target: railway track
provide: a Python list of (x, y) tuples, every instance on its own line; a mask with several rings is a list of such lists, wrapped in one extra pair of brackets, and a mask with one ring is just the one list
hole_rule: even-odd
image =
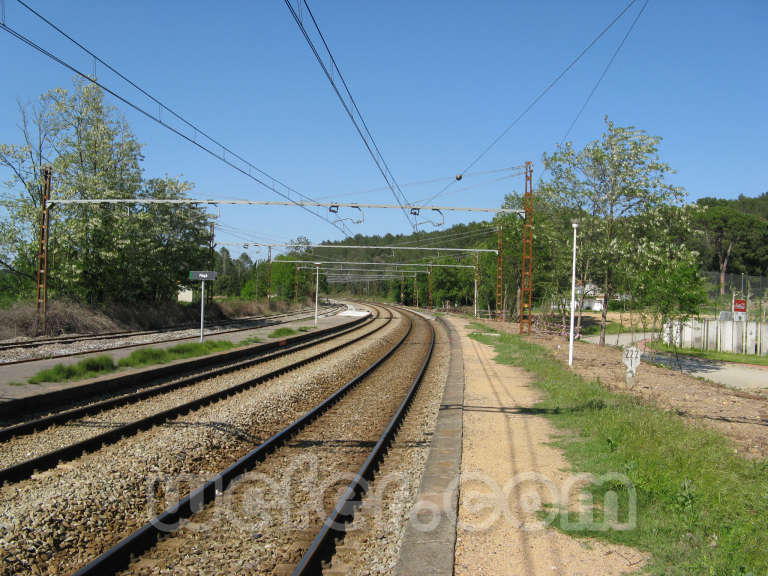
[[(40, 348), (46, 346), (61, 346), (89, 342), (112, 341), (158, 335), (176, 333), (197, 328), (192, 325), (147, 331), (129, 331), (77, 336), (66, 336), (20, 342), (8, 342), (0, 343), (0, 352), (22, 349)], [(217, 323), (207, 328), (209, 330), (224, 326), (237, 326), (232, 328), (226, 328), (210, 332), (209, 335), (218, 335), (236, 333), (275, 325), (287, 321), (295, 321), (314, 317), (314, 308), (310, 313), (306, 310), (266, 316), (255, 316)], [(49, 358), (64, 358), (94, 353), (101, 350), (106, 351), (125, 349), (149, 345), (196, 339), (194, 335), (178, 335), (162, 339), (128, 343), (114, 346), (97, 347), (60, 354), (52, 354), (9, 360), (0, 359), (0, 366), (26, 363)], [(326, 308), (319, 313), (319, 317), (326, 317), (338, 313), (345, 305), (335, 305)]]
[[(318, 573), (332, 554), (336, 540), (343, 536), (344, 529), (417, 392), (431, 357), (435, 338), (434, 328), (423, 318), (407, 312), (397, 312), (404, 320), (401, 336), (370, 365), (311, 409), (260, 444), (82, 568), (77, 574), (108, 574), (128, 568), (130, 573), (152, 573), (164, 570), (222, 573), (260, 572), (306, 574)], [(284, 493), (254, 498), (263, 479), (271, 480), (274, 486), (288, 486)], [(275, 521), (265, 503), (284, 504)], [(226, 510), (239, 515), (235, 520), (220, 511), (227, 504)], [(317, 484), (326, 484), (326, 491), (312, 491)]]
[(161, 483), (156, 496), (173, 502), (304, 414), (353, 375), (359, 373), (399, 336), (404, 324), (397, 311), (393, 320), (380, 316), (378, 323), (387, 323), (386, 328), (318, 362), (194, 411), (187, 415), (102, 448), (70, 462), (20, 481), (0, 486), (0, 574), (39, 573), (70, 574), (142, 525), (148, 519), (147, 498), (151, 483), (164, 478), (180, 478), (186, 483), (175, 498)]
[[(0, 484), (22, 480), (37, 472), (43, 471), (139, 432), (264, 383), (324, 358), (370, 336), (385, 327), (391, 319), (391, 315), (371, 328), (380, 315), (374, 307), (375, 314), (352, 325), (327, 329), (322, 336), (255, 357), (251, 357), (196, 374), (190, 374), (174, 380), (19, 423), (0, 429)], [(264, 366), (259, 375), (250, 375), (233, 384), (228, 381), (216, 382), (218, 378), (226, 374), (252, 372), (253, 367)], [(350, 336), (339, 343), (336, 341), (345, 336)], [(200, 385), (213, 380), (213, 385)]]

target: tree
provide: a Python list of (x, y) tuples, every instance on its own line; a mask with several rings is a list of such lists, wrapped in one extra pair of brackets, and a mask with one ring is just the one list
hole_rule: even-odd
[(558, 146), (553, 154), (544, 156), (544, 164), (551, 174), (551, 180), (540, 185), (539, 194), (545, 200), (570, 209), (577, 219), (583, 222), (582, 230), (591, 229), (589, 241), (582, 240), (582, 250), (590, 254), (591, 275), (601, 281), (603, 292), (603, 308), (601, 321), (600, 344), (605, 345), (608, 302), (615, 291), (614, 276), (623, 254), (632, 248), (625, 245), (629, 217), (642, 217), (660, 206), (683, 202), (685, 195), (682, 189), (666, 183), (665, 178), (673, 170), (658, 158), (658, 144), (662, 138), (650, 135), (634, 127), (618, 127), (605, 118), (606, 129), (601, 138), (588, 144), (581, 151), (576, 151), (570, 142)]
[[(71, 92), (60, 88), (44, 93), (35, 105), (20, 105), (22, 145), (0, 144), (0, 165), (10, 176), (3, 194), (0, 216), (0, 268), (28, 281), (19, 284), (20, 295), (34, 285), (39, 230), (42, 166), (48, 164), (53, 170), (53, 191), (57, 199), (93, 199), (107, 196), (124, 199), (186, 198), (192, 184), (168, 177), (144, 180), (141, 167), (142, 157), (141, 146), (124, 118), (105, 102), (103, 92), (95, 85), (78, 80)], [(202, 208), (130, 204), (121, 205), (56, 205), (51, 209), (49, 253), (50, 289), (52, 295), (65, 296), (92, 303), (110, 301), (167, 300), (175, 296), (178, 283), (184, 280), (188, 271), (205, 261), (204, 240), (208, 219)]]
[(766, 250), (759, 237), (768, 237), (768, 223), (757, 215), (747, 213), (739, 209), (739, 203), (744, 200), (734, 201), (712, 198), (703, 198), (697, 203), (704, 208), (698, 215), (697, 226), (704, 232), (706, 247), (720, 274), (720, 295), (725, 296), (726, 275), (733, 263), (734, 256), (738, 257), (740, 266), (751, 260), (756, 261), (755, 272), (759, 274), (763, 272), (759, 252)]

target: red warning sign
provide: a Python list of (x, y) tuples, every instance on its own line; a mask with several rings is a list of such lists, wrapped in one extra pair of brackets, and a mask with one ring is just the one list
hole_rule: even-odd
[(743, 299), (736, 299), (734, 300), (733, 311), (736, 312), (746, 312), (747, 306), (747, 300)]

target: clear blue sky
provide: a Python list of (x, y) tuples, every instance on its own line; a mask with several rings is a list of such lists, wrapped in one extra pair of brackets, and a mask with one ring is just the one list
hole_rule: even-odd
[[(251, 2), (60, 2), (29, 0), (31, 5), (130, 78), (258, 166), (302, 192), (315, 198), (368, 202), (392, 202), (389, 191), (363, 192), (384, 184), (282, 0)], [(604, 1), (450, 2), (424, 1), (354, 2), (326, 1), (309, 3), (391, 170), (401, 184), (455, 175), (491, 142), (627, 3)], [(662, 138), (661, 155), (677, 172), (670, 181), (687, 189), (691, 201), (703, 196), (756, 196), (768, 190), (768, 72), (768, 2), (652, 0), (569, 138), (578, 146), (601, 135), (603, 115), (620, 125), (634, 125)], [(542, 153), (551, 151), (564, 134), (642, 4), (640, 0), (475, 168), (481, 172), (533, 160), (538, 177)], [(273, 194), (116, 101), (144, 146), (146, 176), (177, 175), (196, 183), (195, 197), (277, 199)], [(7, 34), (0, 31), (0, 142), (19, 143), (17, 100), (32, 100), (49, 88), (71, 86), (72, 74)], [(341, 238), (337, 230), (296, 208), (224, 208), (221, 221), (258, 239), (286, 240), (303, 234), (315, 241)], [(522, 189), (522, 178), (496, 181), (494, 175), (469, 177), (439, 199), (444, 204), (497, 207), (509, 191)], [(88, 72), (94, 64), (31, 20), (13, 0), (5, 0), (7, 23)], [(392, 211), (368, 211), (365, 224), (353, 229), (364, 234), (409, 231), (402, 213)], [(445, 181), (425, 186), (402, 186), (410, 201), (424, 199), (439, 190)], [(450, 215), (446, 225), (474, 219), (470, 216)], [(112, 77), (97, 69), (100, 79), (112, 84)]]

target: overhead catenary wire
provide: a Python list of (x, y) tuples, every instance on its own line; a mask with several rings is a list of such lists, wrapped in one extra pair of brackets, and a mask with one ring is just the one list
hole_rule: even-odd
[(562, 143), (567, 139), (578, 120), (605, 77), (608, 71), (632, 32), (637, 22), (642, 15), (648, 4), (649, 0), (646, 0), (632, 22), (630, 26), (606, 65), (597, 81), (591, 90), (575, 117), (571, 123), (562, 139)]
[[(319, 63), (338, 98), (356, 129), (369, 153), (383, 177), (387, 185), (410, 225), (415, 229), (417, 225), (417, 221), (407, 208), (410, 204), (399, 186), (373, 137), (345, 80), (310, 8), (305, 0), (297, 0), (297, 7), (304, 6), (311, 19), (314, 28), (318, 33), (329, 59), (331, 67), (330, 72), (303, 23), (303, 18), (294, 8), (290, 0), (284, 0), (286, 5)], [(334, 78), (334, 71), (340, 80), (349, 102), (343, 96)]]
[[(482, 171), (477, 171), (465, 174), (462, 174), (462, 179), (477, 176), (507, 172), (515, 172), (504, 177), (488, 181), (485, 183), (492, 183), (521, 174), (521, 166), (511, 166), (507, 167)], [(390, 188), (384, 186), (382, 187), (375, 187), (353, 192), (348, 192), (318, 197), (317, 200), (332, 199), (341, 197), (356, 196), (362, 196), (373, 193), (385, 191)], [(401, 184), (402, 187), (415, 187), (428, 185), (451, 180), (455, 180), (455, 175), (451, 175), (424, 180), (414, 181)], [(465, 190), (482, 185), (481, 183), (474, 186), (460, 189)]]
[[(156, 98), (121, 73), (22, 0), (15, 0), (22, 6), (40, 20), (85, 52), (97, 62), (108, 69), (159, 106), (157, 115), (149, 111), (98, 81), (95, 76), (87, 74), (9, 26), (5, 21), (0, 22), (0, 28), (67, 69), (100, 88), (139, 113), (152, 120), (248, 177), (272, 192), (299, 206), (307, 212), (323, 220), (338, 229), (345, 236), (349, 235), (347, 229), (340, 223), (331, 219), (319, 212), (297, 202), (290, 195), (292, 193), (308, 201), (315, 201), (310, 197), (301, 193), (265, 172), (225, 146)], [(162, 110), (168, 112), (194, 131), (194, 135), (190, 136), (166, 122), (162, 118)], [(202, 136), (221, 149), (221, 153), (197, 141), (197, 136)], [(248, 169), (238, 165), (227, 158), (227, 154), (243, 163)], [(261, 178), (254, 175), (253, 170), (262, 176)], [(278, 185), (285, 189), (287, 193), (278, 189)]]
[[(611, 21), (597, 36), (593, 38), (589, 44), (541, 91), (532, 100), (497, 137), (492, 140), (464, 169), (461, 173), (466, 172), (476, 165), (479, 161), (505, 137), (513, 127), (519, 123), (527, 114), (565, 75), (613, 26), (631, 7), (638, 0), (631, 0)], [(425, 203), (429, 203), (439, 196), (446, 192), (456, 181), (456, 180), (450, 182), (444, 187), (425, 201)]]

